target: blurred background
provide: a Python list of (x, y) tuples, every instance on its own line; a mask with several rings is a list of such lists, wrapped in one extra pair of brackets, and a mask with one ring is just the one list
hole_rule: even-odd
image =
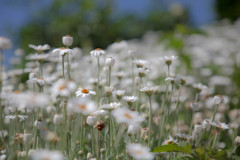
[(240, 14), (240, 0), (150, 0), (1, 0), (0, 5), (0, 36), (4, 36), (10, 38), (13, 42), (13, 48), (5, 53), (4, 63), (9, 65), (9, 58), (13, 56), (16, 48), (23, 48), (27, 54), (33, 50), (28, 49), (28, 44), (33, 44), (37, 45), (44, 44), (48, 44), (54, 47), (61, 47), (62, 44), (61, 39), (62, 36), (68, 34), (74, 37), (74, 46), (80, 47), (87, 50), (97, 47), (105, 48), (111, 43), (125, 39), (139, 38), (147, 31), (163, 31), (167, 33), (172, 32), (178, 28), (191, 31), (196, 31), (203, 26), (211, 24), (218, 20), (227, 19), (231, 22), (236, 21)]

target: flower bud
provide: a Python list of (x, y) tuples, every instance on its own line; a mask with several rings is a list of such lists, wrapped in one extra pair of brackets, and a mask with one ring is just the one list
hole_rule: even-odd
[(73, 37), (69, 36), (71, 35), (65, 35), (67, 36), (63, 36), (62, 39), (63, 44), (67, 47), (70, 47), (72, 45), (73, 41)]
[(61, 124), (63, 121), (63, 115), (59, 114), (55, 114), (53, 119), (53, 123), (56, 125)]
[(91, 115), (87, 117), (86, 121), (88, 125), (92, 126), (96, 125), (97, 121), (97, 117), (92, 115)]
[(234, 141), (234, 143), (238, 146), (240, 146), (240, 136), (237, 136)]
[(111, 57), (107, 57), (109, 58), (106, 58), (105, 65), (109, 67), (112, 67), (115, 63), (115, 59)]

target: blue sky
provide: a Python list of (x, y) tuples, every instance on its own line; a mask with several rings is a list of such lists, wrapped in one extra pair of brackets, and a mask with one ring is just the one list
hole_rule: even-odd
[[(188, 9), (189, 13), (190, 13), (191, 23), (196, 26), (200, 26), (208, 24), (212, 22), (216, 17), (214, 12), (213, 7), (215, 0), (155, 0), (115, 0), (114, 7), (117, 14), (122, 14), (124, 17), (124, 14), (132, 13), (138, 15), (144, 15), (153, 5), (157, 9), (167, 9), (170, 3), (174, 2), (178, 2)], [(13, 56), (13, 51), (18, 47), (16, 46), (18, 39), (18, 32), (22, 26), (26, 24), (36, 16), (38, 12), (51, 4), (52, 0), (1, 0), (0, 5), (0, 17), (1, 21), (0, 26), (0, 36), (4, 36), (10, 38), (13, 42), (14, 46), (12, 50), (6, 52), (7, 58)], [(5, 59), (4, 62), (9, 61), (8, 59)]]

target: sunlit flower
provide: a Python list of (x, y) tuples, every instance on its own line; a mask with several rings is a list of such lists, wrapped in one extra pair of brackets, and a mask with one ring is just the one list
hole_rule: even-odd
[(63, 44), (67, 47), (70, 47), (72, 45), (73, 41), (73, 37), (69, 36), (71, 35), (65, 35), (67, 36), (63, 36), (62, 39)]
[(78, 98), (79, 96), (83, 98), (88, 97), (91, 95), (96, 95), (96, 92), (95, 91), (91, 91), (87, 89), (79, 88), (78, 89), (76, 93), (75, 93)]
[(150, 152), (150, 149), (149, 148), (136, 143), (137, 144), (129, 143), (131, 144), (127, 144), (126, 148), (128, 153), (129, 153), (130, 156), (137, 160), (150, 160), (154, 159), (154, 154)]
[(169, 136), (169, 138), (163, 142), (163, 145), (172, 144), (172, 143), (176, 144), (177, 142), (177, 140), (174, 140), (172, 136)]
[(123, 123), (131, 125), (131, 124), (134, 125), (140, 124), (144, 119), (143, 116), (139, 115), (139, 113), (135, 111), (132, 111), (128, 109), (125, 107), (123, 108), (118, 108), (112, 111), (112, 114), (114, 118), (115, 118), (118, 123)]
[(43, 45), (38, 45), (38, 46), (30, 44), (29, 43), (29, 47), (32, 48), (38, 52), (36, 53), (41, 53), (46, 50), (49, 50), (50, 48), (51, 47), (47, 44)]
[(51, 52), (54, 54), (55, 54), (62, 56), (66, 56), (64, 55), (68, 54), (72, 53), (72, 49), (64, 48), (66, 47), (62, 47), (60, 48), (55, 49)]
[(100, 48), (96, 48), (98, 49), (93, 50), (90, 52), (91, 56), (95, 57), (99, 57), (105, 54), (105, 51)]

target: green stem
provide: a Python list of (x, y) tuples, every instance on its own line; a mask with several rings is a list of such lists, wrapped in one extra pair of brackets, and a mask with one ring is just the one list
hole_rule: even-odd
[(68, 74), (68, 78), (71, 79), (71, 72), (70, 74), (71, 68), (69, 58), (69, 54), (67, 54), (67, 63), (68, 69), (67, 67)]
[(149, 106), (150, 104), (149, 111), (149, 122), (148, 126), (149, 124), (149, 129), (148, 142), (148, 146), (151, 150), (151, 132), (152, 118), (152, 109), (151, 96), (148, 96), (149, 100)]
[(37, 149), (37, 142), (38, 130), (38, 126), (39, 120), (38, 122), (40, 109), (38, 107), (37, 112), (37, 116), (35, 121), (37, 122), (35, 130), (34, 144), (34, 149)]
[[(2, 75), (3, 61), (3, 49), (1, 49), (1, 51), (0, 55), (1, 53), (0, 58), (0, 94), (2, 94)], [(3, 116), (2, 109), (3, 108), (2, 103), (2, 99), (0, 95), (0, 130), (3, 130), (3, 118), (2, 120)]]
[(109, 71), (108, 80), (108, 86), (110, 86), (111, 82), (111, 67), (109, 67)]
[(64, 56), (62, 56), (62, 70), (63, 78), (65, 78), (64, 63)]
[(99, 57), (97, 59), (97, 104), (99, 109), (100, 105), (99, 103), (100, 99), (99, 98), (100, 94), (99, 96), (100, 92), (99, 94), (100, 90), (99, 87), (99, 83), (100, 79), (99, 81), (100, 70), (100, 66)]
[(132, 95), (134, 91), (134, 58), (132, 58), (132, 76), (131, 74), (132, 82)]

